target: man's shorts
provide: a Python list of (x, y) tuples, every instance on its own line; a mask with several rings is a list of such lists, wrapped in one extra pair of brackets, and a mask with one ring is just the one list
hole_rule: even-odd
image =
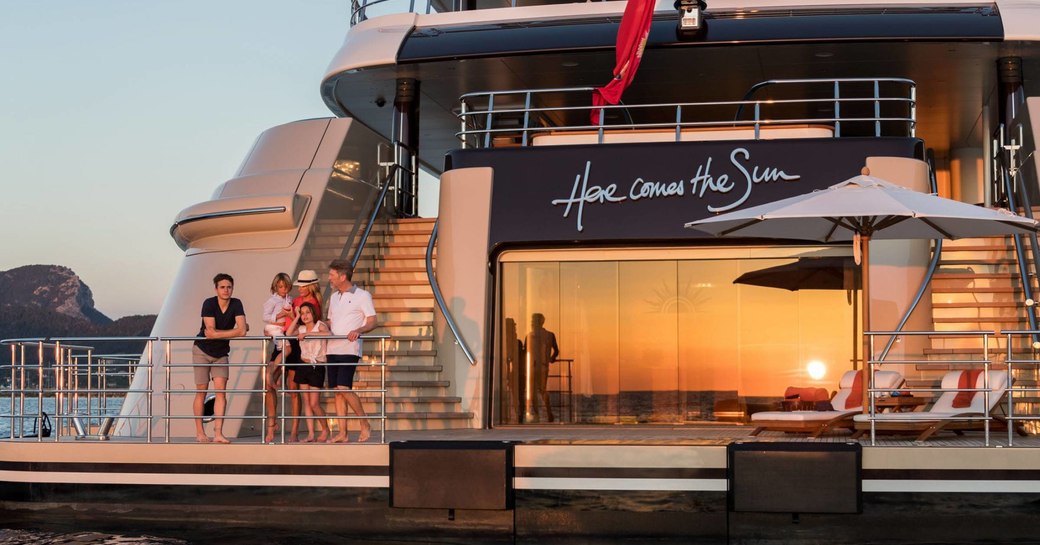
[(356, 370), (357, 364), (360, 360), (360, 356), (356, 355), (327, 354), (328, 386), (331, 390), (338, 387), (341, 388), (352, 389), (354, 377)]
[(194, 374), (195, 384), (208, 384), (211, 376), (215, 378), (219, 377), (227, 379), (229, 376), (228, 356), (224, 356), (217, 358), (204, 353), (198, 346), (192, 345), (192, 364), (218, 364), (216, 365), (198, 365), (193, 368)]

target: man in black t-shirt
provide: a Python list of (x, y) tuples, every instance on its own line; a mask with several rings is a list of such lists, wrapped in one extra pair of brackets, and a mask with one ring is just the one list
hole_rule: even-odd
[(244, 309), (240, 299), (230, 297), (233, 292), (233, 279), (229, 274), (219, 273), (213, 279), (216, 295), (203, 301), (201, 313), (202, 323), (198, 336), (204, 338), (196, 340), (192, 348), (196, 393), (193, 406), (195, 418), (197, 442), (211, 442), (205, 431), (202, 420), (206, 394), (211, 375), (214, 386), (214, 436), (212, 440), (219, 443), (227, 443), (231, 442), (222, 433), (223, 419), (226, 403), (225, 391), (229, 375), (228, 358), (230, 347), (228, 339), (246, 335), (246, 325)]

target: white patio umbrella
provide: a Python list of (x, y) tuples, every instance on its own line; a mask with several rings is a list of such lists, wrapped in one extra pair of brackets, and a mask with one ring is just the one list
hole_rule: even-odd
[[(865, 330), (869, 329), (869, 243), (870, 239), (925, 239), (994, 236), (1034, 232), (1039, 228), (1036, 221), (1001, 210), (993, 210), (911, 190), (871, 176), (865, 167), (862, 174), (824, 189), (770, 203), (687, 223), (685, 227), (727, 237), (801, 239), (827, 242), (853, 241), (862, 257), (862, 323)], [(864, 411), (867, 406), (867, 376), (863, 365)], [(870, 359), (869, 344), (864, 334), (863, 342), (865, 359)]]

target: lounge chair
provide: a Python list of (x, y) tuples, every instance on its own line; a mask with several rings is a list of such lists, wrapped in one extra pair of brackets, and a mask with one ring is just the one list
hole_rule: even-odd
[[(926, 412), (879, 413), (874, 416), (875, 431), (917, 433), (916, 441), (923, 441), (941, 430), (952, 430), (959, 434), (965, 430), (982, 430), (984, 425), (982, 420), (991, 416), (995, 417), (994, 427), (1004, 427), (1008, 422), (998, 415), (991, 414), (999, 411), (999, 405), (1007, 393), (1007, 370), (990, 370), (989, 375), (989, 395), (987, 408), (984, 392), (986, 377), (979, 372), (974, 385), (962, 386), (960, 382), (962, 374), (969, 371), (950, 371), (943, 376), (940, 387), (945, 391)], [(854, 418), (856, 431), (852, 438), (857, 438), (871, 430), (870, 416), (862, 413)], [(978, 392), (962, 392), (963, 388), (976, 388)], [(964, 420), (965, 417), (976, 417), (976, 420)], [(1023, 433), (1020, 427), (1016, 426), (1016, 432)], [(959, 395), (962, 402), (956, 401)]]
[[(750, 435), (754, 436), (766, 430), (799, 433), (808, 433), (814, 438), (836, 428), (852, 428), (852, 417), (863, 412), (862, 403), (862, 395), (859, 390), (853, 397), (853, 386), (860, 371), (851, 370), (845, 372), (839, 382), (839, 390), (831, 400), (832, 410), (824, 410), (770, 411), (751, 414), (751, 423), (756, 426)], [(875, 387), (887, 390), (900, 388), (903, 382), (902, 374), (894, 371), (877, 371), (875, 375)]]

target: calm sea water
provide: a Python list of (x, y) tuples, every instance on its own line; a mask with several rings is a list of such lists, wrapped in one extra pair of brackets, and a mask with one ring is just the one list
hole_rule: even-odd
[[(0, 438), (9, 438), (13, 427), (15, 433), (15, 437), (33, 434), (34, 429), (38, 429), (37, 418), (40, 402), (37, 397), (13, 398), (4, 395), (0, 399)], [(78, 406), (73, 412), (77, 414), (90, 415), (95, 418), (94, 422), (96, 425), (98, 416), (102, 414), (111, 415), (117, 414), (122, 404), (122, 398), (107, 398), (103, 400), (94, 397), (88, 401), (84, 398), (79, 401)], [(54, 398), (43, 398), (42, 403), (42, 409), (49, 417), (52, 426), (57, 426), (56, 413), (56, 404)]]

